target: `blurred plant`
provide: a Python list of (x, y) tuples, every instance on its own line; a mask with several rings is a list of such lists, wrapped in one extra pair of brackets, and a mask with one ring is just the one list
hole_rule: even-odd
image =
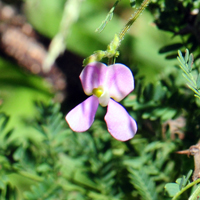
[[(196, 78), (192, 73), (193, 57), (193, 56), (191, 53), (189, 56), (189, 52), (187, 48), (185, 52), (185, 57), (183, 57), (181, 52), (179, 49), (178, 54), (178, 58), (177, 58), (180, 64), (180, 67), (183, 71), (183, 75), (186, 79), (188, 82), (188, 87), (196, 94), (193, 96), (200, 98), (200, 74), (196, 74)], [(194, 73), (194, 70), (193, 71)]]
[(102, 23), (96, 30), (96, 32), (100, 32), (103, 31), (108, 22), (111, 21), (113, 17), (113, 13), (117, 5), (120, 1), (121, 0), (117, 0), (110, 10), (105, 19)]
[(47, 56), (45, 60), (44, 59), (43, 68), (44, 72), (49, 72), (51, 69), (51, 67), (54, 63), (58, 56), (62, 53), (63, 53), (66, 48), (66, 46), (65, 42), (70, 31), (71, 27), (76, 21), (78, 19), (80, 7), (81, 7), (81, 2), (84, 0), (67, 0), (65, 4), (62, 18), (60, 24), (59, 32), (55, 35), (51, 42)]
[[(38, 102), (35, 107), (38, 111), (37, 117), (27, 125), (35, 129), (24, 137), (13, 137), (15, 130), (6, 131), (6, 125), (9, 121), (9, 117), (3, 113), (0, 115), (1, 123), (1, 147), (0, 151), (1, 165), (1, 178), (0, 196), (2, 200), (7, 199), (50, 199), (112, 199), (123, 199), (138, 198), (138, 196), (149, 199), (155, 199), (162, 194), (163, 181), (166, 182), (178, 172), (171, 172), (174, 167), (174, 163), (171, 159), (171, 154), (177, 147), (178, 143), (154, 141), (150, 143), (149, 139), (143, 138), (139, 135), (133, 140), (126, 143), (122, 143), (113, 139), (107, 131), (101, 121), (96, 120), (90, 130), (90, 132), (80, 133), (74, 133), (68, 129), (61, 113), (59, 113), (59, 105), (51, 103), (46, 105)], [(14, 174), (19, 176), (21, 181), (26, 182), (26, 189), (20, 186), (19, 182), (12, 182)], [(33, 180), (27, 183), (27, 178)], [(157, 184), (157, 190), (154, 189)]]
[(168, 53), (167, 58), (176, 58), (176, 51), (181, 48), (187, 48), (192, 52), (196, 51), (195, 55), (199, 58), (200, 55), (198, 51), (198, 47), (200, 43), (199, 32), (200, 31), (199, 26), (199, 17), (200, 15), (199, 10), (200, 2), (197, 0), (192, 1), (188, 0), (183, 1), (175, 0), (159, 0), (157, 1), (153, 0), (149, 7), (154, 16), (156, 25), (159, 29), (173, 33), (173, 37), (178, 36), (181, 38), (181, 42), (171, 44), (165, 46), (160, 49), (159, 53)]
[[(180, 196), (184, 194), (184, 199), (193, 200), (197, 200), (199, 197), (200, 187), (199, 185), (200, 179), (198, 179), (192, 182), (189, 181), (189, 179), (192, 173), (192, 170), (190, 170), (187, 175), (188, 176), (183, 176), (182, 178), (178, 178), (176, 181), (176, 183), (168, 183), (165, 185), (165, 189), (168, 193), (170, 197), (173, 197), (172, 200), (176, 200), (180, 198)], [(184, 193), (188, 190), (190, 189), (192, 188), (191, 194), (188, 195)]]

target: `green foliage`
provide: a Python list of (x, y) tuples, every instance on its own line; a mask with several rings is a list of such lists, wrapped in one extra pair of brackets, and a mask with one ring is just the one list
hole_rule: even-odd
[[(176, 183), (167, 183), (165, 186), (166, 191), (168, 192), (170, 197), (173, 197), (172, 200), (180, 199), (178, 198), (183, 194), (185, 195), (184, 199), (194, 200), (198, 199), (199, 193), (199, 185), (195, 185), (198, 184), (200, 181), (200, 179), (195, 180), (194, 182), (190, 182), (189, 179), (192, 173), (192, 170), (190, 170), (185, 178), (185, 176), (176, 180)], [(186, 194), (185, 192), (189, 189), (191, 189), (191, 187), (193, 187), (192, 190), (193, 189), (190, 196)], [(189, 196), (189, 198), (187, 197)]]
[(191, 51), (196, 51), (197, 55), (199, 55), (198, 51), (199, 41), (199, 27), (198, 29), (199, 19), (197, 9), (199, 9), (200, 2), (198, 1), (193, 1), (187, 0), (183, 1), (175, 0), (160, 0), (156, 1), (152, 1), (152, 4), (150, 4), (149, 8), (154, 15), (155, 19), (155, 22), (158, 28), (162, 30), (172, 32), (173, 36), (177, 36), (181, 37), (181, 43), (175, 43), (168, 45), (165, 46), (160, 49), (159, 53), (168, 53), (166, 57), (166, 58), (170, 59), (172, 58), (176, 58), (176, 53), (178, 49), (183, 48), (181, 49), (187, 48)]
[(113, 16), (113, 13), (116, 7), (120, 0), (117, 0), (110, 10), (105, 19), (102, 23), (96, 30), (96, 32), (100, 32), (103, 31), (103, 30), (108, 22), (112, 20)]
[(145, 87), (142, 83), (142, 80), (141, 82), (137, 82), (136, 90), (137, 96), (131, 95), (123, 102), (127, 106), (131, 106), (134, 111), (137, 111), (138, 115), (140, 112), (143, 119), (157, 120), (158, 119), (162, 121), (162, 122), (166, 121), (175, 117), (179, 114), (183, 104), (185, 104), (186, 99), (184, 98), (180, 88), (174, 88), (175, 76), (174, 78), (173, 75), (170, 78), (171, 83), (169, 80), (164, 81), (155, 83), (156, 84), (150, 84)]
[(180, 190), (180, 188), (178, 184), (176, 183), (169, 183), (165, 185), (165, 189), (166, 189), (170, 197), (172, 197), (176, 195)]
[[(95, 34), (95, 29), (102, 21), (105, 17), (107, 12), (104, 6), (107, 2), (99, 1), (97, 4), (96, 0), (82, 1), (80, 0), (81, 8), (82, 9), (71, 12), (71, 15), (76, 13), (76, 16), (80, 15), (78, 21), (70, 25), (70, 33), (67, 38), (67, 39), (63, 41), (66, 47), (70, 50), (77, 53), (82, 56), (87, 56), (93, 52), (99, 49), (104, 49), (110, 41), (115, 33), (119, 31), (120, 23), (117, 19), (117, 17), (113, 17), (112, 21), (109, 24), (109, 29), (104, 30), (103, 34)], [(58, 0), (52, 0), (48, 1), (44, 0), (35, 0), (31, 1), (25, 0), (25, 12), (28, 19), (37, 31), (38, 31), (43, 35), (51, 39), (58, 33), (60, 29), (64, 30), (68, 32), (69, 31), (65, 25), (68, 24), (68, 20), (63, 19), (65, 23), (61, 24), (61, 20), (64, 13), (64, 7), (66, 0), (56, 1)], [(37, 12), (34, 11), (37, 10)]]
[(31, 101), (44, 101), (44, 102), (48, 101), (52, 98), (54, 94), (50, 91), (51, 87), (45, 80), (40, 77), (29, 73), (24, 71), (14, 62), (4, 58), (0, 56), (0, 106), (1, 112), (5, 112), (10, 116), (10, 122), (8, 125), (11, 129), (17, 124), (17, 128), (19, 129), (23, 127), (22, 118), (28, 118), (35, 114), (35, 109)]
[(170, 197), (173, 197), (174, 196), (183, 189), (186, 185), (190, 183), (189, 179), (192, 173), (192, 170), (190, 170), (185, 178), (185, 176), (181, 177), (183, 178), (178, 178), (176, 181), (176, 183), (167, 183), (165, 186), (166, 191), (168, 192)]
[(185, 57), (183, 57), (181, 51), (178, 51), (179, 56), (178, 59), (180, 66), (183, 71), (183, 75), (186, 79), (188, 82), (188, 87), (194, 92), (196, 97), (200, 98), (200, 90), (199, 92), (200, 84), (200, 74), (197, 74), (197, 78), (196, 79), (192, 73), (193, 57), (193, 56), (191, 53), (189, 56), (189, 52), (186, 48)]
[[(20, 139), (16, 138), (11, 140), (13, 131), (3, 132), (8, 122), (8, 116), (2, 113), (1, 115), (1, 159), (2, 177), (6, 177), (1, 180), (1, 198), (5, 197), (18, 199), (22, 194), (24, 199), (77, 199), (128, 199), (132, 197), (140, 195), (144, 198), (153, 199), (158, 199), (157, 196), (161, 194), (162, 189), (155, 189), (156, 185), (160, 185), (160, 182), (169, 180), (170, 175), (170, 171), (174, 166), (172, 162), (169, 162), (171, 152), (177, 147), (174, 142), (163, 143), (158, 141), (150, 144), (147, 139), (142, 139), (139, 135), (131, 142), (124, 143), (114, 140), (106, 130), (101, 121), (96, 121), (89, 132), (81, 133), (74, 133), (67, 127), (62, 115), (59, 111), (59, 105), (51, 103), (46, 105), (42, 103), (36, 103), (36, 108), (38, 112), (37, 117), (28, 124), (37, 131), (30, 135)], [(17, 183), (11, 184), (11, 177), (12, 173), (20, 175), (22, 181), (28, 179), (33, 181), (29, 184), (30, 189), (25, 190)]]
[[(135, 4), (135, 0), (117, 1), (88, 0), (82, 2), (80, 10), (77, 9), (75, 13), (80, 16), (79, 20), (70, 24), (69, 37), (62, 37), (61, 42), (57, 52), (67, 46), (68, 50), (75, 52), (82, 56), (88, 56), (93, 52), (94, 60), (100, 60), (105, 57), (104, 49), (108, 46), (108, 53), (112, 56), (118, 57), (117, 49), (121, 44), (119, 61), (131, 66), (135, 79), (135, 90), (122, 103), (136, 120), (138, 124), (138, 132), (132, 140), (123, 143), (113, 139), (107, 130), (103, 117), (99, 114), (91, 128), (86, 133), (75, 133), (70, 130), (60, 110), (60, 105), (55, 103), (45, 103), (52, 95), (44, 84), (43, 80), (35, 76), (29, 75), (20, 70), (17, 65), (12, 65), (7, 58), (0, 60), (0, 102), (1, 106), (0, 125), (0, 199), (4, 200), (37, 199), (52, 200), (57, 199), (82, 200), (134, 200), (143, 199), (168, 200), (169, 196), (173, 198), (195, 199), (199, 192), (199, 187), (192, 187), (200, 181), (190, 182), (191, 172), (181, 178), (177, 178), (193, 167), (193, 162), (188, 158), (175, 155), (175, 151), (186, 148), (196, 143), (200, 135), (199, 116), (200, 118), (199, 102), (193, 98), (192, 90), (199, 97), (200, 82), (199, 67), (199, 28), (198, 15), (194, 13), (194, 9), (199, 8), (199, 1), (161, 0), (152, 0), (149, 6), (149, 10), (153, 14), (155, 23), (159, 29), (169, 32), (175, 37), (175, 41), (170, 39), (171, 35), (161, 33), (146, 24), (152, 19), (147, 13), (143, 13), (142, 18), (130, 32), (121, 45), (122, 38), (117, 37), (109, 44), (115, 34), (121, 30), (121, 19), (129, 19), (127, 5), (131, 12)], [(26, 0), (25, 5), (26, 16), (33, 27), (44, 36), (51, 38), (62, 31), (66, 31), (65, 16), (64, 6), (67, 1), (47, 0)], [(187, 47), (194, 55), (194, 64), (192, 56), (187, 49), (184, 56), (179, 50), (180, 68), (176, 68), (172, 62), (162, 60), (160, 55), (154, 53), (166, 54), (168, 58), (177, 57), (177, 49), (184, 50)], [(170, 130), (170, 123), (176, 122), (177, 117), (181, 117), (187, 122), (176, 129)], [(121, 33), (126, 33), (136, 18), (133, 16)], [(104, 20), (98, 31), (103, 30), (106, 24), (110, 25), (100, 34), (95, 34), (94, 29)], [(183, 72), (191, 90), (185, 87), (185, 79), (179, 75)], [(180, 138), (172, 137), (173, 134), (181, 132), (184, 137)], [(146, 2), (136, 13), (140, 13), (149, 4)], [(162, 127), (167, 123), (168, 128), (163, 134)], [(35, 103), (35, 108), (32, 104), (33, 100), (40, 100)], [(70, 109), (72, 105), (63, 105)], [(176, 39), (178, 35), (182, 39)], [(147, 31), (146, 27), (152, 28)], [(138, 42), (142, 48), (139, 49)]]
[(131, 175), (130, 176), (132, 183), (137, 190), (141, 197), (141, 199), (146, 200), (157, 200), (157, 195), (156, 191), (155, 184), (151, 179), (144, 171), (140, 170), (135, 170), (130, 168), (129, 170)]

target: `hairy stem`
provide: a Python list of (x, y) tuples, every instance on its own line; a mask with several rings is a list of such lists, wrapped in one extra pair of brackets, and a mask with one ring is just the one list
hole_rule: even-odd
[(180, 195), (188, 189), (196, 184), (200, 183), (200, 179), (197, 179), (197, 180), (189, 184), (180, 191), (174, 196), (172, 200), (176, 200)]
[(120, 41), (123, 40), (124, 36), (128, 30), (129, 30), (131, 26), (139, 16), (144, 10), (148, 5), (149, 4), (151, 0), (144, 0), (140, 7), (139, 7), (127, 23), (120, 33), (119, 36)]

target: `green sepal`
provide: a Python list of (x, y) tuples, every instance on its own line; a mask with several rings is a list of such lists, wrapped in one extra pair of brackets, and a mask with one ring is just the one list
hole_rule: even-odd
[(83, 60), (83, 66), (85, 66), (89, 64), (89, 63), (96, 62), (100, 61), (103, 57), (104, 58), (106, 53), (104, 52), (106, 51), (97, 50), (99, 51), (95, 51), (93, 55), (92, 53), (92, 55), (88, 57)]

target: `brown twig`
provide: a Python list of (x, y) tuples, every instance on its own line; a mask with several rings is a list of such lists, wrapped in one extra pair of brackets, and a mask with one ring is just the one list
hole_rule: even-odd
[(178, 151), (175, 153), (182, 154), (187, 154), (188, 156), (190, 155), (194, 156), (194, 167), (195, 167), (192, 179), (194, 180), (192, 181), (198, 180), (196, 179), (200, 178), (200, 141), (196, 144), (198, 145), (195, 145), (191, 146), (188, 150)]

